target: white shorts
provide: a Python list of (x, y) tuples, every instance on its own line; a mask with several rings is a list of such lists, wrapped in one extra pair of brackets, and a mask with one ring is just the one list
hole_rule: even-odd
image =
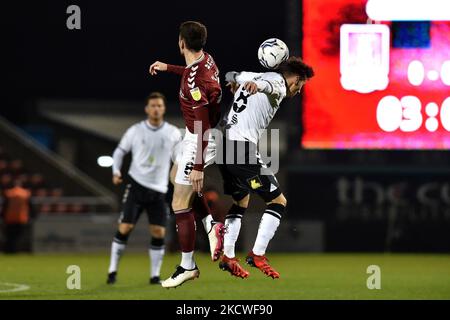
[[(197, 134), (192, 133), (186, 128), (184, 137), (181, 143), (181, 149), (176, 161), (178, 166), (175, 181), (178, 184), (187, 185), (191, 185), (189, 180), (189, 176), (194, 167), (195, 158), (197, 153)], [(213, 136), (210, 134), (207, 148), (204, 160), (205, 160), (204, 168), (205, 168), (215, 162), (216, 152), (216, 142)]]

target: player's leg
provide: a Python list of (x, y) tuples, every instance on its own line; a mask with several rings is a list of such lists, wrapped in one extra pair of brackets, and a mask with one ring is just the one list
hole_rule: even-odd
[(146, 206), (146, 209), (148, 217), (150, 234), (152, 238), (149, 250), (150, 266), (150, 284), (160, 284), (160, 272), (165, 252), (165, 244), (166, 226), (169, 209), (165, 199), (165, 194), (156, 192), (152, 192), (147, 196), (150, 200)]
[[(223, 241), (224, 227), (223, 223), (214, 220), (213, 216), (204, 198), (199, 196), (195, 195), (194, 201), (192, 206), (196, 217), (197, 218), (202, 221), (203, 226), (208, 236), (210, 247), (211, 254), (211, 258), (213, 261), (217, 261), (222, 253), (223, 249)], [(170, 180), (173, 185), (175, 185), (175, 181), (178, 169), (178, 163), (174, 163), (170, 172)], [(207, 152), (208, 156), (208, 160), (212, 161), (213, 156), (211, 151)], [(182, 163), (182, 158), (176, 159)], [(209, 151), (213, 146), (213, 145), (208, 148)]]
[(233, 178), (226, 165), (218, 165), (224, 182), (224, 193), (232, 196), (233, 200), (233, 204), (225, 218), (225, 227), (226, 231), (224, 235), (224, 254), (219, 265), (222, 270), (230, 272), (230, 274), (237, 277), (246, 278), (249, 276), (249, 272), (241, 267), (235, 255), (235, 245), (239, 235), (241, 227), (241, 220), (248, 206), (250, 196), (248, 191), (241, 188), (235, 183)]
[(174, 189), (174, 194), (172, 203), (172, 207), (175, 214), (179, 243), (182, 253), (182, 259), (180, 265), (182, 267), (189, 270), (195, 268), (195, 262), (193, 257), (195, 246), (195, 236), (196, 230), (195, 215), (192, 206), (192, 202), (194, 195), (191, 185), (183, 185), (176, 183)]
[(226, 232), (224, 238), (224, 254), (229, 258), (235, 258), (235, 245), (239, 235), (241, 227), (241, 221), (244, 214), (248, 206), (250, 195), (247, 193), (243, 198), (239, 199), (234, 198), (233, 204), (226, 215), (225, 220)]
[[(215, 219), (204, 196), (196, 196), (194, 199), (193, 208), (197, 218), (201, 220), (205, 231), (207, 233), (210, 246), (211, 257), (212, 261), (217, 261), (223, 253), (223, 238), (225, 230), (224, 224)], [(207, 149), (205, 155), (205, 168), (216, 162), (217, 147), (220, 147), (220, 141), (222, 140), (222, 136), (221, 132), (215, 129), (211, 129), (209, 133), (209, 137)]]
[(176, 222), (176, 226), (179, 243), (182, 254), (181, 262), (174, 273), (171, 277), (161, 282), (161, 285), (166, 288), (172, 288), (180, 285), (189, 280), (193, 280), (199, 276), (199, 271), (194, 259), (194, 255), (196, 228), (195, 217), (192, 207), (192, 202), (194, 194), (191, 185), (183, 184), (176, 182), (174, 188), (174, 193), (172, 203), (172, 208), (175, 214)]
[(261, 187), (256, 190), (257, 194), (265, 201), (267, 206), (261, 219), (257, 235), (253, 249), (247, 256), (246, 261), (248, 264), (259, 269), (266, 275), (275, 279), (280, 277), (279, 273), (269, 265), (268, 260), (265, 255), (269, 243), (273, 238), (280, 223), (280, 221), (285, 212), (287, 201), (283, 194), (282, 194), (276, 179), (273, 175), (265, 175), (263, 176), (258, 176), (258, 180), (261, 181)]
[(195, 195), (193, 203), (193, 209), (197, 218), (201, 220), (205, 231), (207, 233), (210, 247), (211, 257), (212, 261), (217, 261), (222, 254), (223, 250), (223, 239), (225, 231), (225, 228), (223, 223), (214, 220), (213, 216), (204, 196)]
[(114, 237), (111, 245), (111, 249), (110, 262), (108, 270), (108, 275), (107, 284), (115, 284), (120, 260), (125, 250), (129, 236), (134, 227), (134, 224), (125, 223), (121, 223), (118, 225), (118, 229)]
[(149, 225), (150, 233), (152, 238), (149, 250), (150, 266), (150, 284), (160, 284), (160, 273), (163, 260), (165, 253), (165, 241), (166, 227), (159, 225), (151, 224)]
[[(199, 276), (199, 271), (194, 259), (195, 235), (196, 231), (195, 214), (192, 205), (194, 198), (194, 193), (189, 178), (194, 166), (194, 161), (197, 151), (197, 137), (187, 131), (182, 143), (181, 154), (178, 159), (178, 166), (175, 178), (174, 193), (172, 203), (172, 208), (176, 217), (177, 232), (180, 246), (182, 253), (182, 257), (180, 265), (172, 276), (161, 283), (163, 287), (169, 288), (178, 286), (189, 280), (193, 280)], [(214, 158), (215, 150), (214, 143), (208, 145), (208, 150), (205, 163), (212, 162)]]
[(126, 248), (128, 239), (143, 209), (136, 200), (135, 194), (136, 190), (130, 184), (126, 187), (123, 199), (123, 206), (119, 221), (119, 225), (111, 245), (111, 252), (110, 263), (108, 271), (108, 276), (107, 283), (112, 284), (116, 282), (117, 273), (121, 256), (122, 256)]

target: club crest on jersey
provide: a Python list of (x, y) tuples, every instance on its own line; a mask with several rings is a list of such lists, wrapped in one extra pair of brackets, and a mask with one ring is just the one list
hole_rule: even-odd
[(194, 100), (194, 101), (198, 101), (201, 100), (202, 97), (200, 89), (197, 87), (192, 89), (191, 88), (190, 93), (191, 95)]
[(254, 190), (261, 188), (263, 186), (261, 181), (258, 176), (256, 176), (247, 180), (251, 188)]

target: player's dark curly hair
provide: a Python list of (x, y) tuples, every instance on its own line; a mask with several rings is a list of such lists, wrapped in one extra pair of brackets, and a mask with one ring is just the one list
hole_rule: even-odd
[(180, 37), (184, 40), (187, 47), (189, 49), (197, 52), (203, 49), (206, 43), (207, 37), (207, 29), (202, 23), (194, 21), (186, 21), (180, 25)]
[(291, 74), (299, 75), (301, 80), (304, 81), (308, 80), (314, 76), (314, 71), (312, 67), (303, 62), (302, 58), (292, 56), (287, 60), (280, 65), (277, 71), (283, 74), (293, 75)]

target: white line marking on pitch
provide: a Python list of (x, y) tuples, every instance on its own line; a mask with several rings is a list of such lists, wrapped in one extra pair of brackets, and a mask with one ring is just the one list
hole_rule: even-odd
[(12, 292), (25, 291), (30, 289), (30, 286), (22, 284), (6, 283), (0, 283), (0, 286), (5, 286), (14, 287), (10, 289), (4, 289), (0, 290), (0, 293)]

